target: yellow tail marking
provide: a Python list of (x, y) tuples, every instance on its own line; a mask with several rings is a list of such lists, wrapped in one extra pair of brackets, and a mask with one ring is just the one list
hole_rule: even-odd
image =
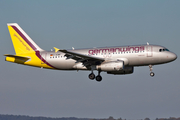
[(14, 47), (15, 51), (17, 55), (20, 54), (25, 53), (29, 53), (34, 51), (26, 42), (12, 27), (13, 26), (8, 26), (8, 27), (10, 34)]
[[(24, 36), (24, 33), (24, 31), (19, 31), (19, 34), (18, 31), (19, 29), (15, 26), (8, 25), (9, 32), (13, 43), (14, 48), (16, 55), (4, 55), (8, 57), (6, 57), (6, 61), (22, 64), (27, 65), (38, 67), (42, 67), (51, 69), (55, 69), (54, 68), (46, 64), (42, 64), (42, 62), (43, 62), (41, 58), (39, 58), (36, 54), (37, 51), (34, 51), (32, 47), (27, 43), (26, 38), (27, 40), (26, 36)], [(23, 36), (25, 37), (25, 39), (23, 39)], [(15, 29), (17, 28), (18, 30)]]

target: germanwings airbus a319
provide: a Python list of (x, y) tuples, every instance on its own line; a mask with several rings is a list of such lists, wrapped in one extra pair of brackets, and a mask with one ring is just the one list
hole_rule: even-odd
[[(55, 51), (46, 51), (40, 48), (23, 30), (17, 23), (11, 23), (7, 24), (10, 34), (14, 47), (16, 55), (5, 54), (6, 58), (5, 60), (7, 61), (25, 65), (33, 66), (43, 68), (59, 70), (90, 70), (89, 79), (95, 79), (99, 81), (103, 80), (100, 74), (102, 72), (107, 72), (107, 74), (121, 75), (126, 74), (130, 74), (134, 72), (134, 67), (139, 66), (149, 66), (150, 72), (150, 76), (154, 77), (154, 73), (152, 71), (152, 66), (155, 65), (167, 63), (173, 61), (177, 58), (177, 55), (170, 51), (166, 48), (162, 46), (156, 45), (151, 45), (148, 43), (145, 45), (133, 45), (125, 46), (105, 47), (85, 49), (74, 49), (74, 48), (70, 50), (60, 49), (54, 47)], [(94, 69), (95, 70), (99, 71), (97, 76), (93, 73)]]

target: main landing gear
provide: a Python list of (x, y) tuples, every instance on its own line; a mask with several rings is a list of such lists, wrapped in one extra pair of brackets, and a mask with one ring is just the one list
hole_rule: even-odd
[(97, 66), (93, 65), (91, 67), (91, 73), (89, 75), (89, 79), (94, 80), (96, 78), (96, 81), (100, 82), (101, 80), (102, 82), (102, 78), (100, 74), (101, 72), (99, 69), (98, 74), (96, 77), (95, 75), (93, 72), (94, 69), (95, 71), (96, 67)]
[(94, 80), (96, 77), (96, 81), (100, 82), (101, 80), (102, 82), (102, 78), (100, 74), (101, 71), (98, 71), (98, 74), (95, 78), (95, 74), (93, 72), (89, 74), (89, 79)]
[(89, 79), (94, 80), (95, 76), (95, 74), (93, 72), (89, 74)]
[(98, 75), (96, 77), (96, 81), (100, 82), (101, 80), (102, 82), (102, 78), (100, 74), (101, 71), (98, 71)]
[(152, 68), (153, 70), (152, 65), (149, 65), (150, 73), (151, 78), (152, 77), (156, 74), (153, 72), (152, 73)]

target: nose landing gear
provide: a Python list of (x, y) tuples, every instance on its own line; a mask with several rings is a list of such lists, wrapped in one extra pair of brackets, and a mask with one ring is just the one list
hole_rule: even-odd
[(150, 75), (152, 77), (155, 75), (154, 72), (151, 72)]
[(149, 65), (150, 73), (151, 78), (152, 77), (156, 74), (153, 72), (152, 73), (152, 68), (153, 70), (152, 65)]

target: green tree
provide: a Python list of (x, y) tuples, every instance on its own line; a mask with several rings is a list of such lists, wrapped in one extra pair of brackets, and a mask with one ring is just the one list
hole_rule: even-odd
[(151, 120), (149, 118), (145, 118), (144, 120)]

